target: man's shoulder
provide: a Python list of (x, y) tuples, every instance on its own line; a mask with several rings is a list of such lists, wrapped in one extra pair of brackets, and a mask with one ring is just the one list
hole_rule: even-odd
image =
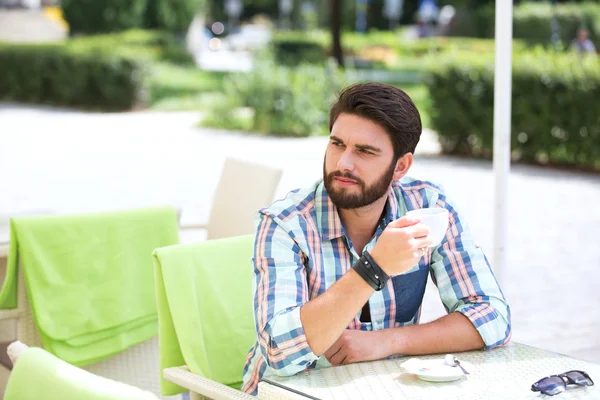
[(427, 180), (418, 179), (406, 176), (399, 180), (393, 182), (392, 187), (399, 203), (405, 203), (408, 209), (420, 208), (433, 206), (435, 204), (440, 200), (446, 202), (446, 196), (444, 188), (441, 184)]
[(289, 192), (287, 194), (284, 198), (276, 200), (269, 206), (260, 210), (260, 214), (268, 216), (275, 220), (281, 221), (285, 221), (311, 212), (314, 208), (316, 192), (320, 182), (319, 181), (309, 187), (296, 189)]
[(401, 179), (394, 181), (392, 185), (397, 194), (400, 195), (401, 192), (420, 192), (424, 191), (428, 192), (439, 193), (443, 192), (444, 190), (442, 185), (438, 183), (426, 180), (417, 179), (409, 176), (406, 176)]

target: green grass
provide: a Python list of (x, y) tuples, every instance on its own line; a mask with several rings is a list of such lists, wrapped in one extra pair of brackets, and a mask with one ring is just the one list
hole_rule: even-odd
[(226, 73), (217, 72), (203, 71), (194, 66), (181, 66), (165, 63), (158, 63), (152, 66), (151, 73), (149, 79), (149, 107), (156, 110), (173, 111), (200, 110), (205, 102), (205, 97), (206, 93), (220, 91)]

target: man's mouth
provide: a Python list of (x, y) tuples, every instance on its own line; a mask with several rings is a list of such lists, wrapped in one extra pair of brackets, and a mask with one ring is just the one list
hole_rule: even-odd
[(351, 179), (336, 176), (336, 177), (333, 178), (339, 183), (343, 185), (350, 185), (357, 184), (358, 182)]

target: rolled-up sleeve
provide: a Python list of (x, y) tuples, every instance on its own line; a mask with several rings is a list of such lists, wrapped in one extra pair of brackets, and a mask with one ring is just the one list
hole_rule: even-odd
[(261, 352), (268, 366), (278, 375), (289, 376), (305, 369), (318, 358), (309, 347), (300, 318), (300, 307), (309, 300), (308, 286), (304, 262), (305, 256), (290, 234), (269, 215), (261, 214), (259, 220), (253, 260), (255, 277), (254, 282), (254, 307), (256, 331)]
[(448, 209), (450, 217), (449, 227), (446, 236), (440, 245), (433, 251), (431, 266), (434, 280), (438, 288), (442, 302), (448, 312), (460, 312), (471, 321), (482, 337), (486, 350), (505, 344), (510, 340), (511, 332), (511, 321), (510, 308), (501, 290), (484, 252), (475, 243), (467, 226), (463, 222), (458, 212), (449, 202), (442, 189), (435, 202), (436, 206)]

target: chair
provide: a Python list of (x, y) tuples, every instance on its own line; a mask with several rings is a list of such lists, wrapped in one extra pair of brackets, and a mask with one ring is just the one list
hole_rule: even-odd
[(281, 170), (245, 161), (229, 158), (225, 162), (212, 204), (208, 224), (201, 224), (181, 225), (182, 231), (203, 229), (207, 231), (208, 240), (254, 233), (254, 218), (258, 210), (269, 205), (273, 200), (274, 194), (281, 177)]
[(0, 257), (6, 257), (8, 253), (8, 247), (10, 235), (10, 222), (11, 218), (18, 217), (26, 216), (43, 215), (51, 215), (56, 213), (52, 210), (40, 209), (34, 209), (32, 210), (28, 210), (10, 213), (8, 214), (0, 214)]
[(97, 376), (67, 363), (61, 360), (40, 348), (31, 348), (18, 341), (9, 345), (7, 352), (14, 366), (10, 376), (3, 400), (37, 400), (41, 399), (50, 400), (159, 400), (152, 393), (115, 381)]
[[(91, 364), (81, 368), (95, 375), (125, 383), (150, 391), (158, 395), (160, 391), (159, 384), (158, 336), (129, 348), (113, 356)], [(19, 265), (16, 282), (17, 286), (17, 307), (13, 309), (6, 309), (0, 310), (0, 337), (2, 341), (20, 340), (36, 347), (44, 347), (38, 330), (36, 320), (31, 307), (23, 268)], [(0, 269), (1, 279), (4, 279), (6, 268), (5, 261), (0, 253)], [(173, 220), (172, 226), (167, 227), (176, 233), (177, 227), (177, 221)], [(180, 395), (176, 397), (161, 397), (165, 399), (179, 399)], [(148, 249), (148, 256), (150, 259), (152, 249)]]
[(240, 391), (243, 369), (246, 356), (255, 339), (252, 299), (252, 266), (250, 261), (253, 253), (254, 235), (246, 235), (191, 244), (183, 244), (156, 249), (154, 253), (156, 281), (156, 293), (159, 317), (159, 351), (163, 372), (162, 393), (168, 395), (190, 390), (193, 399), (207, 398), (214, 399), (252, 399), (253, 397)]

